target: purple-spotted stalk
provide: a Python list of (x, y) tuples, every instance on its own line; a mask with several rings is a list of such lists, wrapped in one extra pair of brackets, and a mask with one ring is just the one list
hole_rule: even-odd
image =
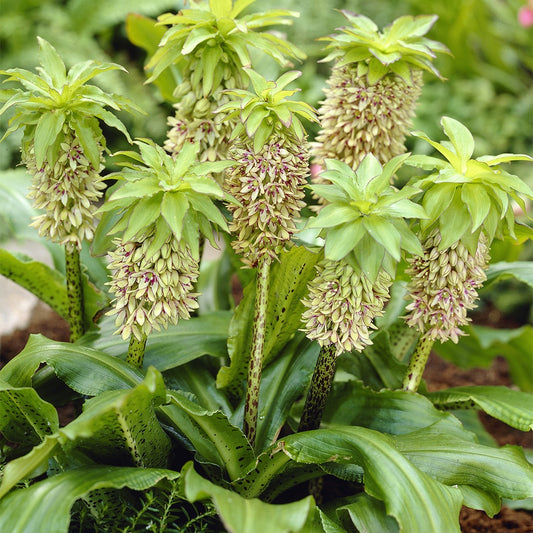
[(0, 72), (8, 77), (6, 81), (18, 81), (23, 88), (14, 90), (11, 97), (0, 110), (0, 114), (12, 106), (16, 112), (10, 120), (5, 137), (18, 129), (23, 128), (22, 159), (33, 179), (28, 196), (33, 199), (35, 209), (44, 210), (32, 223), (41, 235), (65, 247), (66, 278), (70, 340), (74, 342), (82, 336), (85, 330), (84, 306), (79, 253), (83, 242), (93, 240), (97, 202), (101, 199), (105, 185), (101, 175), (105, 142), (100, 126), (99, 120), (120, 130), (129, 140), (129, 136), (123, 124), (105, 108), (134, 110), (133, 104), (122, 97), (106, 93), (97, 87), (85, 83), (99, 74), (110, 70), (123, 69), (120, 65), (91, 61), (75, 65), (67, 72), (64, 63), (52, 45), (38, 37), (41, 67), (37, 67), (38, 75), (22, 69), (12, 69)]
[(124, 169), (111, 176), (126, 182), (113, 193), (99, 212), (115, 211), (119, 214), (118, 221), (109, 233), (120, 235), (113, 240), (115, 247), (109, 254), (111, 260), (108, 266), (112, 274), (110, 289), (114, 296), (114, 307), (108, 314), (115, 315), (116, 333), (129, 342), (127, 361), (134, 366), (142, 367), (147, 339), (151, 332), (188, 319), (198, 306), (194, 289), (199, 273), (200, 234), (216, 246), (213, 233), (215, 225), (228, 232), (225, 219), (213, 202), (213, 198), (231, 200), (212, 177), (214, 173), (221, 172), (233, 163), (225, 161), (199, 163), (197, 158), (200, 145), (186, 144), (178, 155), (174, 158), (152, 142), (136, 141), (140, 152), (122, 152), (116, 155), (124, 155), (135, 162), (124, 162)]
[(367, 17), (341, 10), (349, 24), (340, 29), (340, 33), (321, 39), (330, 42), (325, 49), (331, 53), (322, 61), (335, 61), (324, 92), (326, 97), (319, 109), (321, 128), (313, 145), (313, 154), (318, 164), (328, 158), (342, 160), (355, 170), (366, 154), (371, 153), (383, 164), (392, 158), (405, 152), (404, 144), (422, 87), (424, 70), (441, 77), (432, 62), (437, 52), (447, 52), (446, 46), (424, 37), (436, 20), (437, 16), (404, 16), (397, 19), (382, 31)]
[(265, 340), (266, 319), (267, 315), (268, 293), (270, 267), (271, 259), (266, 256), (260, 260), (257, 268), (256, 281), (256, 296), (254, 314), (254, 322), (252, 340), (252, 347), (247, 375), (247, 385), (244, 414), (243, 430), (249, 441), (253, 444), (256, 436), (260, 386), (263, 362), (263, 351)]
[(319, 427), (322, 414), (334, 377), (337, 357), (346, 352), (359, 352), (372, 343), (371, 336), (375, 318), (383, 315), (383, 309), (390, 296), (389, 289), (395, 274), (396, 265), (405, 252), (418, 255), (422, 254), (421, 244), (409, 228), (406, 219), (426, 217), (424, 210), (409, 199), (420, 190), (408, 186), (399, 191), (390, 185), (391, 179), (410, 154), (405, 154), (392, 159), (382, 167), (377, 158), (369, 153), (355, 171), (347, 164), (334, 159), (326, 159), (323, 177), (328, 183), (312, 185), (311, 189), (325, 203), (317, 216), (308, 221), (307, 228), (320, 230), (318, 235), (324, 239), (324, 258), (316, 265), (317, 275), (308, 285), (308, 296), (301, 301), (308, 308), (301, 317), (307, 337), (318, 342), (321, 349), (301, 418), (300, 427), (302, 431)]
[(83, 292), (79, 251), (75, 245), (67, 244), (65, 247), (65, 265), (66, 283), (68, 298), (68, 319), (70, 331), (69, 336), (70, 342), (74, 342), (81, 338), (85, 332), (84, 321), (84, 313)]
[(309, 153), (306, 133), (298, 117), (316, 121), (314, 110), (306, 103), (287, 99), (297, 91), (284, 89), (288, 84), (299, 76), (299, 72), (292, 71), (285, 74), (276, 81), (268, 81), (252, 70), (246, 69), (252, 83), (253, 91), (235, 90), (228, 93), (239, 98), (220, 107), (219, 112), (230, 119), (239, 117), (239, 123), (233, 134), (235, 143), (229, 154), (236, 164), (226, 172), (224, 185), (229, 194), (236, 199), (236, 203), (227, 206), (233, 217), (229, 227), (235, 238), (231, 245), (247, 267), (257, 268), (257, 284), (251, 352), (249, 357), (247, 387), (244, 411), (244, 431), (250, 442), (254, 446), (258, 419), (259, 397), (265, 337), (269, 272), (270, 265), (290, 243), (291, 236), (296, 232), (296, 224), (300, 211), (304, 206), (304, 188), (309, 171)]
[(514, 236), (514, 217), (511, 200), (525, 208), (523, 197), (532, 198), (533, 192), (518, 178), (500, 169), (499, 164), (515, 160), (533, 160), (528, 156), (508, 154), (471, 159), (474, 149), (474, 140), (467, 128), (456, 120), (444, 116), (441, 123), (450, 142), (437, 143), (421, 132), (414, 133), (436, 148), (447, 160), (422, 155), (409, 158), (408, 164), (435, 171), (428, 176), (413, 181), (423, 190), (422, 203), (429, 217), (420, 223), (420, 235), (424, 251), (422, 255), (409, 259), (410, 266), (405, 272), (410, 275), (406, 323), (419, 331), (421, 335), (408, 367), (403, 383), (404, 390), (415, 392), (418, 388), (433, 344), (436, 340), (457, 342), (464, 333), (462, 327), (469, 323), (468, 311), (476, 307), (477, 292), (486, 279), (490, 245), (495, 237)]
[(282, 66), (289, 66), (288, 58), (304, 60), (305, 54), (293, 45), (280, 37), (260, 30), (271, 25), (289, 25), (298, 13), (280, 9), (242, 15), (242, 11), (254, 1), (211, 0), (180, 11), (176, 14), (167, 13), (159, 16), (158, 23), (169, 27), (163, 36), (159, 47), (147, 65), (152, 74), (148, 81), (154, 80), (171, 64), (179, 69), (182, 80), (173, 93), (175, 113), (168, 120), (169, 130), (163, 147), (174, 156), (179, 153), (185, 143), (200, 143), (199, 157), (201, 161), (227, 160), (231, 134), (238, 122), (238, 117), (220, 120), (216, 116), (216, 110), (229, 101), (228, 89), (245, 89), (249, 81), (242, 68), (251, 64), (250, 49), (255, 49), (267, 54)]

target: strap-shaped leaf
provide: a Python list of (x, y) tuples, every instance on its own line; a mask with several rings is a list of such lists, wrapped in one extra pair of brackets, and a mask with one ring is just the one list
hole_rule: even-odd
[(124, 361), (100, 351), (73, 344), (53, 341), (41, 335), (32, 335), (23, 350), (0, 370), (0, 378), (16, 387), (23, 387), (30, 386), (33, 375), (41, 363), (45, 363), (53, 368), (58, 377), (74, 390), (81, 394), (93, 396), (108, 390), (128, 389), (138, 384), (143, 378), (141, 372)]
[[(65, 276), (58, 271), (41, 262), (35, 260), (24, 254), (11, 252), (0, 248), (0, 273), (31, 292), (48, 305), (61, 316), (66, 319), (68, 318), (68, 302)], [(88, 326), (92, 325), (94, 316), (106, 305), (106, 297), (92, 285), (84, 275), (82, 278), (85, 301), (84, 320)]]
[(39, 444), (45, 436), (55, 432), (59, 427), (58, 416), (55, 407), (41, 398), (32, 387), (13, 387), (0, 380), (0, 434), (12, 443), (21, 443), (24, 447)]
[(504, 498), (521, 499), (533, 497), (533, 467), (527, 461), (521, 448), (514, 446), (507, 446), (496, 448), (480, 444), (440, 430), (436, 424), (433, 428), (427, 428), (405, 435), (395, 437), (396, 448), (415, 465), (435, 479), (447, 485), (469, 485)]
[(475, 406), (481, 409), (491, 416), (500, 420), (511, 426), (524, 431), (533, 431), (533, 394), (515, 390), (502, 386), (465, 386), (451, 388), (431, 393), (427, 395), (436, 406), (447, 409), (468, 408)]
[(0, 497), (38, 468), (46, 465), (51, 457), (57, 456), (59, 464), (63, 464), (63, 454), (79, 456), (80, 452), (93, 459), (108, 463), (119, 462), (123, 464), (130, 462), (140, 467), (161, 466), (166, 464), (171, 442), (161, 427), (155, 415), (155, 408), (166, 399), (166, 391), (161, 375), (153, 368), (148, 371), (145, 380), (133, 388), (106, 392), (86, 402), (83, 413), (68, 425), (51, 435), (47, 435), (41, 444), (26, 455), (12, 461), (6, 465), (0, 492)]
[(103, 488), (120, 489), (127, 487), (133, 490), (141, 491), (152, 487), (164, 479), (172, 480), (179, 477), (179, 472), (163, 469), (145, 469), (130, 467), (95, 466), (79, 468), (58, 474), (25, 489), (13, 492), (0, 501), (0, 530), (15, 533), (54, 531), (56, 533), (67, 533), (69, 528), (70, 512), (75, 501), (88, 495), (94, 490)]
[[(227, 339), (231, 312), (218, 311), (204, 314), (187, 320), (179, 321), (177, 325), (171, 325), (165, 330), (158, 332), (153, 332), (148, 339), (145, 354), (145, 367), (153, 366), (162, 372), (178, 367), (204, 355), (210, 355), (216, 357), (227, 357)], [(86, 345), (114, 356), (120, 356), (127, 352), (128, 343), (122, 340), (120, 336), (112, 336), (115, 329), (113, 318), (107, 317), (99, 323), (99, 330), (86, 335), (82, 342)]]
[(192, 463), (187, 463), (182, 470), (185, 496), (191, 502), (208, 499), (213, 501), (226, 528), (235, 533), (256, 533), (259, 526), (261, 533), (295, 533), (302, 531), (308, 519), (315, 511), (315, 505), (311, 496), (291, 503), (274, 505), (265, 503), (258, 499), (246, 499), (227, 489), (218, 486), (205, 479), (195, 472)]
[(507, 262), (504, 261), (496, 263), (490, 265), (487, 272), (487, 284), (508, 278), (514, 278), (532, 287), (533, 287), (533, 262), (529, 261), (523, 261)]
[[(307, 291), (307, 284), (315, 274), (314, 267), (320, 255), (309, 252), (302, 245), (280, 255), (280, 262), (272, 266), (270, 278), (266, 324), (264, 354), (265, 365), (278, 355), (280, 351), (301, 326), (300, 318), (304, 308), (301, 302)], [(217, 386), (224, 388), (230, 387), (233, 394), (240, 396), (241, 383), (246, 374), (251, 343), (253, 316), (253, 308), (255, 300), (255, 282), (245, 288), (245, 292), (230, 324), (228, 343), (228, 352), (231, 359), (231, 366), (222, 368), (217, 377)]]
[(436, 409), (428, 398), (399, 390), (384, 390), (376, 391), (368, 388), (357, 382), (351, 381), (343, 383), (336, 384), (330, 396), (324, 413), (323, 420), (327, 425), (348, 425), (361, 426), (389, 434), (404, 434), (428, 427), (438, 422), (451, 434), (463, 434), (465, 431), (458, 419), (449, 413), (445, 413)]
[(220, 411), (209, 411), (193, 401), (183, 393), (179, 391), (168, 391), (169, 404), (160, 407), (160, 411), (165, 418), (167, 423), (186, 436), (200, 455), (206, 460), (222, 467), (228, 474), (231, 480), (239, 478), (248, 471), (247, 467), (255, 461), (255, 455), (247, 439), (239, 428), (231, 424), (225, 414)]
[(358, 531), (362, 531), (386, 533), (396, 533), (399, 531), (398, 524), (392, 517), (387, 515), (383, 502), (372, 497), (365, 493), (361, 493), (356, 496), (351, 503), (338, 507), (336, 511), (338, 515), (348, 514), (350, 520)]
[(281, 450), (297, 462), (312, 463), (323, 463), (334, 462), (341, 465), (360, 464), (364, 470), (365, 492), (384, 502), (387, 513), (395, 518), (400, 526), (400, 530), (412, 533), (434, 531), (459, 532), (459, 513), (462, 501), (462, 495), (458, 489), (441, 484), (420, 470), (398, 451), (394, 441), (386, 435), (366, 428), (341, 426), (336, 428), (311, 431), (291, 435), (281, 440), (279, 444)]

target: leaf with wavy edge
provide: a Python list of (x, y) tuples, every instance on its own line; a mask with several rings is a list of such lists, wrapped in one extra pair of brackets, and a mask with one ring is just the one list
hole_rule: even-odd
[(391, 437), (367, 428), (342, 426), (330, 429), (311, 431), (288, 436), (279, 442), (279, 448), (297, 462), (310, 463), (321, 463), (335, 462), (341, 464), (360, 464), (364, 469), (365, 491), (370, 495), (384, 502), (387, 513), (397, 519), (401, 531), (412, 533), (425, 533), (429, 531), (442, 531), (459, 533), (459, 513), (462, 502), (462, 496), (459, 490), (439, 483), (417, 468), (396, 449), (395, 442)]
[(511, 426), (523, 431), (533, 430), (533, 394), (525, 392), (514, 390), (504, 386), (466, 386), (451, 388), (439, 391), (428, 393), (427, 396), (437, 407), (447, 409), (457, 409), (477, 407), (481, 409), (491, 416), (498, 419)]
[(56, 533), (67, 533), (70, 520), (70, 511), (75, 501), (88, 495), (94, 490), (106, 488), (121, 489), (125, 487), (139, 491), (148, 489), (164, 479), (172, 480), (178, 478), (180, 473), (164, 469), (143, 469), (135, 467), (87, 466), (58, 474), (24, 489), (15, 491), (0, 501), (0, 530), (12, 533), (47, 533), (52, 531)]

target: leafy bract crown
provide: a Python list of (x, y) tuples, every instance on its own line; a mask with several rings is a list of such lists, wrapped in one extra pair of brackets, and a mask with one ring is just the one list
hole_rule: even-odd
[(120, 213), (118, 220), (109, 233), (112, 234), (122, 232), (122, 241), (134, 240), (139, 241), (155, 232), (155, 237), (146, 254), (148, 258), (155, 254), (172, 233), (178, 241), (184, 240), (188, 244), (195, 259), (199, 257), (199, 233), (203, 234), (216, 247), (213, 237), (213, 224), (228, 232), (226, 220), (211, 198), (231, 201), (230, 195), (225, 194), (210, 174), (220, 172), (232, 165), (232, 161), (222, 161), (198, 163), (199, 144), (186, 143), (174, 159), (159, 146), (149, 140), (136, 140), (140, 152), (126, 151), (116, 153), (132, 160), (119, 163), (124, 169), (109, 176), (126, 182), (112, 194), (107, 202), (100, 209), (100, 213), (115, 210)]
[(351, 24), (339, 29), (340, 33), (320, 39), (330, 42), (325, 49), (331, 51), (323, 61), (335, 60), (337, 66), (341, 66), (356, 63), (360, 75), (366, 74), (371, 86), (389, 73), (397, 74), (407, 82), (411, 82), (411, 70), (415, 69), (428, 71), (441, 78), (440, 74), (432, 63), (438, 52), (448, 52), (447, 48), (441, 43), (429, 39), (424, 36), (431, 28), (437, 19), (436, 15), (408, 16), (403, 16), (397, 19), (381, 32), (376, 24), (370, 19), (362, 15), (356, 15), (345, 10), (340, 11)]
[(419, 255), (423, 253), (421, 245), (414, 233), (410, 229), (405, 219), (426, 217), (424, 209), (409, 199), (421, 190), (408, 185), (399, 190), (390, 184), (391, 178), (408, 158), (410, 154), (404, 154), (394, 157), (382, 167), (374, 154), (367, 154), (355, 171), (345, 163), (332, 159), (325, 159), (325, 169), (320, 176), (331, 183), (310, 185), (313, 192), (327, 202), (315, 218), (308, 220), (307, 228), (321, 228), (319, 235), (325, 239), (324, 253), (327, 260), (346, 260), (356, 268), (360, 268), (371, 281), (376, 281), (379, 271), (383, 269), (394, 278), (396, 264), (400, 261), (402, 250)]
[(306, 132), (299, 117), (312, 121), (318, 122), (315, 110), (308, 104), (302, 101), (291, 100), (287, 99), (300, 89), (288, 90), (284, 88), (302, 74), (298, 71), (291, 71), (284, 74), (275, 81), (268, 81), (252, 69), (245, 69), (252, 83), (253, 91), (242, 89), (237, 89), (225, 91), (237, 98), (219, 107), (217, 111), (221, 113), (228, 112), (227, 118), (239, 117), (240, 121), (232, 133), (230, 140), (241, 137), (253, 139), (255, 149), (257, 153), (274, 132), (279, 132), (285, 136), (290, 136), (301, 142), (306, 138)]
[(191, 70), (191, 86), (202, 86), (204, 97), (210, 95), (223, 81), (233, 77), (237, 87), (245, 87), (246, 79), (243, 75), (242, 67), (251, 65), (249, 47), (259, 49), (272, 57), (280, 64), (286, 66), (290, 64), (286, 58), (304, 59), (306, 55), (295, 46), (272, 33), (256, 31), (264, 27), (278, 25), (289, 25), (293, 21), (288, 17), (299, 17), (297, 12), (279, 9), (239, 16), (243, 10), (256, 0), (211, 0), (199, 4), (193, 9), (185, 9), (176, 14), (163, 14), (158, 19), (159, 24), (171, 26), (164, 35), (157, 50), (147, 65), (147, 69), (153, 69), (152, 74), (148, 81), (153, 81), (169, 66), (176, 64), (184, 70)]
[(472, 159), (475, 146), (473, 137), (468, 128), (458, 121), (449, 117), (442, 117), (441, 122), (444, 132), (450, 141), (434, 142), (424, 132), (417, 131), (412, 134), (426, 141), (438, 151), (445, 159), (424, 155), (412, 156), (406, 163), (432, 172), (427, 176), (416, 179), (415, 184), (424, 191), (422, 203), (428, 215), (428, 219), (421, 221), (421, 229), (428, 232), (437, 224), (441, 234), (440, 250), (445, 249), (460, 239), (471, 253), (475, 252), (480, 230), (484, 231), (491, 243), (495, 236), (501, 238), (506, 233), (515, 238), (515, 218), (511, 200), (515, 201), (525, 212), (525, 198), (533, 199), (533, 191), (518, 177), (499, 168), (500, 164), (518, 160), (533, 161), (530, 156), (518, 154), (502, 154), (495, 156), (484, 156)]
[(44, 39), (38, 37), (40, 62), (41, 67), (36, 67), (37, 74), (24, 69), (16, 68), (0, 71), (0, 73), (9, 77), (5, 81), (18, 81), (23, 88), (5, 90), (1, 98), (8, 99), (0, 110), (0, 115), (15, 105), (16, 109), (9, 122), (9, 126), (2, 139), (19, 129), (24, 127), (23, 151), (27, 150), (29, 145), (33, 140), (37, 166), (41, 167), (45, 159), (52, 168), (58, 156), (63, 128), (65, 124), (74, 131), (86, 156), (95, 169), (100, 167), (100, 145), (105, 143), (99, 126), (98, 119), (119, 130), (131, 141), (125, 126), (106, 106), (115, 111), (122, 109), (142, 111), (127, 99), (119, 95), (106, 93), (97, 86), (85, 84), (91, 79), (99, 74), (112, 70), (126, 70), (118, 64), (91, 60), (75, 64), (67, 71), (64, 63), (54, 47)]

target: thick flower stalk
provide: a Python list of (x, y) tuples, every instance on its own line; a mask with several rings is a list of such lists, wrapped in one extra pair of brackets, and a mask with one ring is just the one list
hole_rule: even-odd
[(218, 113), (231, 119), (238, 118), (239, 122), (232, 135), (236, 142), (230, 153), (236, 164), (226, 171), (224, 187), (236, 202), (227, 206), (233, 218), (229, 228), (235, 237), (231, 244), (246, 266), (257, 268), (254, 326), (249, 364), (244, 416), (244, 431), (252, 445), (255, 441), (259, 404), (259, 391), (263, 360), (270, 264), (290, 242), (291, 237), (296, 231), (295, 223), (304, 204), (304, 188), (309, 171), (309, 156), (306, 133), (298, 117), (316, 121), (315, 111), (306, 103), (287, 99), (297, 91), (284, 89), (288, 84), (302, 74), (295, 71), (288, 72), (273, 83), (252, 70), (246, 69), (254, 90), (235, 89), (227, 93), (240, 98), (221, 106)]
[(443, 45), (424, 37), (436, 20), (436, 16), (400, 17), (381, 32), (371, 20), (364, 16), (341, 11), (350, 24), (340, 29), (340, 33), (322, 39), (330, 42), (325, 49), (331, 51), (324, 61), (335, 60), (325, 91), (325, 98), (319, 110), (321, 128), (313, 147), (313, 153), (318, 163), (327, 158), (339, 159), (355, 169), (366, 154), (373, 153), (382, 164), (395, 156), (405, 152), (404, 141), (409, 130), (423, 83), (422, 74), (426, 70), (440, 77), (432, 62), (438, 52), (448, 51)]
[(217, 109), (228, 101), (229, 97), (224, 91), (228, 89), (244, 89), (249, 81), (242, 68), (251, 64), (250, 49), (254, 48), (267, 54), (283, 66), (290, 65), (288, 58), (302, 59), (306, 56), (298, 48), (272, 33), (260, 30), (268, 26), (292, 23), (292, 18), (299, 15), (295, 12), (284, 10), (274, 10), (242, 16), (242, 11), (254, 1), (240, 2), (213, 0), (199, 3), (193, 8), (181, 10), (178, 14), (165, 14), (159, 17), (158, 24), (169, 26), (161, 41), (159, 48), (148, 63), (147, 68), (153, 71), (149, 81), (153, 80), (172, 64), (180, 70), (181, 80), (173, 94), (175, 114), (168, 119), (169, 130), (164, 146), (172, 154), (177, 154), (185, 142), (200, 143), (200, 160), (211, 161), (227, 159), (230, 135), (238, 122), (236, 118), (222, 121), (215, 116)]
[(444, 116), (441, 123), (450, 142), (436, 143), (421, 132), (414, 133), (438, 150), (447, 160), (428, 156), (414, 156), (406, 163), (434, 172), (413, 182), (423, 190), (422, 203), (429, 217), (419, 224), (424, 251), (423, 255), (411, 259), (407, 272), (411, 277), (408, 288), (407, 324), (422, 333), (409, 365), (403, 386), (405, 390), (417, 391), (432, 345), (436, 340), (457, 342), (464, 333), (461, 328), (469, 323), (468, 311), (475, 308), (478, 290), (486, 279), (485, 271), (488, 265), (490, 245), (494, 238), (507, 234), (513, 237), (515, 220), (511, 200), (515, 201), (525, 209), (524, 198), (533, 198), (533, 192), (518, 178), (500, 169), (499, 164), (515, 160), (533, 160), (528, 156), (508, 154), (471, 159), (474, 149), (474, 140), (467, 128), (456, 120)]
[(318, 235), (324, 239), (324, 259), (318, 263), (316, 277), (308, 284), (309, 294), (302, 302), (308, 309), (302, 315), (303, 329), (309, 338), (318, 342), (322, 349), (312, 379), (300, 425), (300, 431), (318, 427), (335, 371), (336, 358), (344, 352), (361, 351), (372, 343), (371, 336), (375, 318), (382, 315), (384, 307), (389, 298), (389, 289), (395, 274), (396, 265), (404, 252), (419, 255), (423, 253), (421, 245), (407, 224), (406, 219), (425, 217), (424, 210), (409, 199), (420, 190), (409, 186), (398, 191), (390, 185), (391, 177), (410, 155), (405, 154), (392, 159), (382, 167), (377, 158), (369, 153), (354, 172), (346, 163), (326, 158), (323, 177), (328, 183), (310, 186), (314, 193), (326, 202), (315, 218), (310, 219), (306, 227), (319, 229)]
[(91, 241), (94, 235), (96, 207), (105, 187), (101, 174), (105, 144), (99, 121), (118, 129), (129, 139), (128, 133), (120, 120), (105, 108), (133, 110), (135, 106), (125, 99), (116, 95), (104, 93), (100, 88), (85, 83), (102, 72), (124, 68), (115, 64), (89, 61), (75, 65), (67, 72), (64, 64), (57, 51), (46, 41), (38, 37), (41, 65), (37, 70), (39, 75), (20, 69), (12, 69), (0, 72), (8, 76), (7, 81), (18, 81), (23, 89), (14, 90), (0, 112), (15, 106), (15, 114), (10, 120), (10, 126), (4, 137), (18, 129), (23, 128), (22, 159), (33, 179), (29, 195), (34, 201), (34, 208), (45, 211), (36, 217), (32, 225), (37, 227), (40, 235), (64, 246), (65, 254), (67, 291), (71, 340), (75, 341), (84, 334), (84, 309), (79, 254), (83, 241)]
[(110, 261), (108, 266), (112, 274), (110, 289), (115, 296), (113, 308), (107, 314), (115, 316), (116, 333), (130, 340), (127, 359), (133, 366), (142, 367), (146, 341), (151, 332), (189, 318), (198, 305), (194, 288), (199, 274), (200, 233), (214, 244), (213, 223), (228, 231), (225, 220), (211, 198), (228, 199), (211, 175), (223, 171), (232, 162), (200, 163), (196, 160), (200, 145), (187, 144), (174, 159), (160, 147), (150, 142), (136, 141), (141, 153), (121, 152), (136, 162), (124, 162), (125, 169), (112, 175), (126, 182), (111, 195), (100, 211), (105, 217), (110, 213), (118, 212), (119, 218), (109, 234), (120, 234), (114, 239), (115, 249), (109, 253)]

